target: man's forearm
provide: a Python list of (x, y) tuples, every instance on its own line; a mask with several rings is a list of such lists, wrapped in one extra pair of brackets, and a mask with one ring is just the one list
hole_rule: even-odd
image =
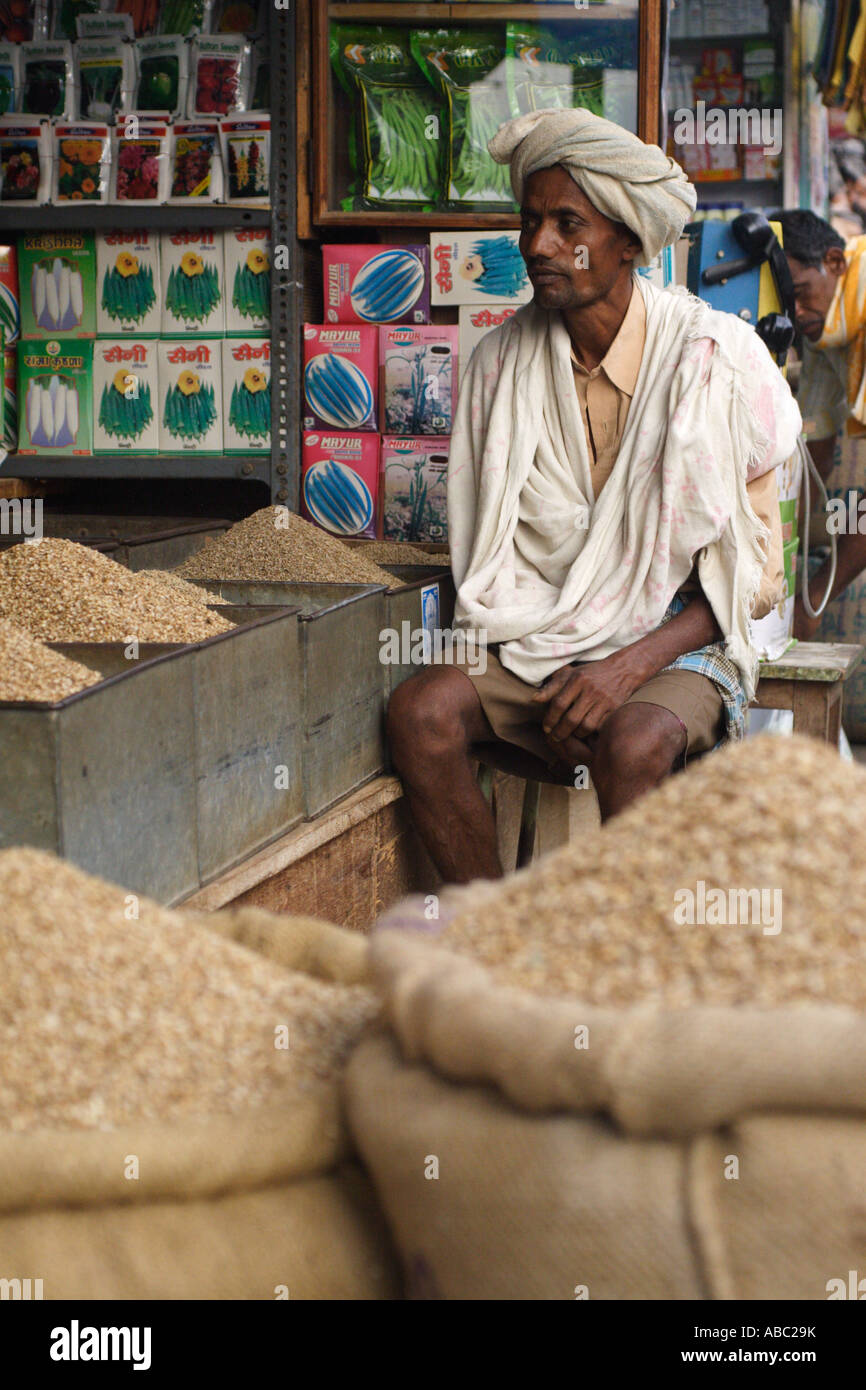
[(687, 603), (684, 609), (662, 626), (625, 649), (638, 664), (642, 674), (642, 682), (651, 678), (678, 657), (720, 639), (722, 634), (706, 596), (702, 593)]

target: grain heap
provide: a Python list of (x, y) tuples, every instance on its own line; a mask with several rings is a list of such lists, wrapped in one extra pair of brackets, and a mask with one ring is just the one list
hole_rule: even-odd
[(139, 575), (147, 576), (185, 596), (190, 600), (207, 605), (225, 605), (228, 601), (210, 592), (198, 585), (193, 584), (185, 580), (173, 571), (168, 571), (153, 569), (138, 571)]
[(383, 541), (369, 541), (354, 551), (362, 550), (364, 557), (386, 565), (448, 565), (448, 556), (440, 553), (431, 553), (416, 545), (405, 542)]
[(0, 701), (57, 702), (100, 681), (100, 674), (50, 649), (25, 630), (0, 617)]
[[(19, 1132), (47, 1126), (108, 1130), (129, 1122), (227, 1114), (279, 1103), (330, 1084), (377, 1005), (371, 991), (363, 987), (337, 987), (281, 967), (141, 898), (138, 920), (127, 920), (125, 892), (47, 854), (30, 848), (0, 852), (0, 1046), (4, 1060), (0, 1081), (0, 1126)], [(275, 1027), (288, 1025), (289, 1048), (275, 1048)]]
[[(462, 910), (440, 937), (442, 944), (489, 966), (496, 981), (547, 995), (569, 995), (593, 1004), (619, 1006), (643, 1000), (678, 1008), (696, 1003), (773, 1005), (817, 1000), (866, 1009), (866, 860), (862, 852), (862, 828), (866, 815), (866, 773), (813, 740), (764, 736), (722, 750), (665, 783), (600, 830), (563, 849), (496, 889), (476, 889), (478, 907)], [(766, 935), (752, 907), (739, 915), (740, 925), (688, 924), (686, 889), (699, 901), (699, 881), (726, 894), (751, 889), (780, 890), (781, 931)], [(722, 916), (707, 905), (706, 917)]]
[(92, 642), (123, 641), (135, 636), (140, 642), (197, 642), (229, 630), (233, 625), (147, 571), (135, 575), (100, 552), (64, 539), (44, 539), (40, 542), (16, 545), (0, 555), (0, 615), (27, 629), (32, 635), (44, 641), (73, 641)]
[(282, 507), (265, 507), (233, 526), (222, 536), (207, 540), (203, 548), (183, 562), (176, 572), (188, 580), (343, 583), (393, 585), (394, 578), (361, 553)]

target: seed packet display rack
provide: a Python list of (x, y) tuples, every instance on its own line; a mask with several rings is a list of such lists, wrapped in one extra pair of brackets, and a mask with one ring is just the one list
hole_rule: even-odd
[(226, 228), (269, 227), (271, 248), (271, 455), (146, 455), (71, 457), (9, 455), (0, 471), (0, 477), (129, 478), (161, 478), (240, 479), (267, 484), (272, 500), (295, 507), (298, 494), (299, 380), (295, 344), (299, 341), (301, 277), (298, 265), (296, 237), (296, 167), (295, 6), (280, 8), (268, 6), (268, 45), (271, 61), (271, 137), (270, 208), (209, 205), (201, 208), (162, 205), (153, 209), (108, 205), (81, 210), (81, 205), (30, 207), (5, 205), (0, 213), (0, 241), (26, 231), (137, 229)]

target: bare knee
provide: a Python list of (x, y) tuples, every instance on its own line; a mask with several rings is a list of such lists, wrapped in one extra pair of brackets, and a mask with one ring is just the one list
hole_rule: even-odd
[(610, 717), (600, 732), (593, 768), (593, 779), (632, 785), (638, 790), (655, 786), (670, 774), (686, 743), (686, 735), (678, 719), (668, 710), (649, 704), (625, 705)]
[(386, 716), (387, 739), (395, 767), (402, 776), (457, 752), (468, 753), (470, 740), (467, 717), (471, 701), (481, 706), (470, 680), (460, 672), (444, 666), (427, 668), (400, 684), (391, 695)]

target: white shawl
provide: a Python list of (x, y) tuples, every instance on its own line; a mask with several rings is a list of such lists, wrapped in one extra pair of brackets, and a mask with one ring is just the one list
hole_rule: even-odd
[[(500, 643), (500, 661), (522, 680), (536, 685), (571, 659), (600, 660), (654, 630), (697, 559), (700, 581), (751, 699), (758, 659), (750, 641), (750, 612), (763, 570), (767, 530), (750, 505), (745, 485), (792, 455), (801, 425), (800, 414), (783, 377), (754, 330), (734, 316), (716, 311), (683, 290), (660, 291), (639, 275), (634, 276), (647, 308), (645, 347), (617, 461), (596, 506), (586, 440), (574, 383), (569, 336), (560, 315), (529, 304), (479, 342), (464, 375), (451, 442), (448, 481), (448, 520), (452, 567), (458, 591), (455, 624), (481, 632), (486, 643)], [(520, 551), (515, 542), (519, 511), (532, 527), (521, 526)]]

